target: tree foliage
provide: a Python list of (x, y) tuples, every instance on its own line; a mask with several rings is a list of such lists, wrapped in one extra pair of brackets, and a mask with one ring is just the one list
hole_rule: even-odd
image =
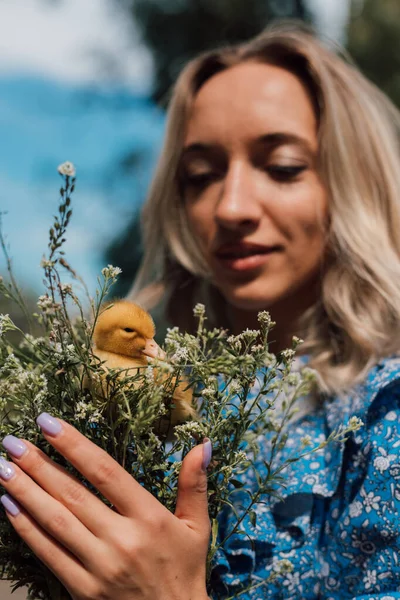
[(369, 78), (381, 89), (400, 107), (400, 0), (366, 0), (362, 2), (353, 0), (353, 15), (349, 25), (347, 46), (350, 54), (365, 75)]
[(183, 66), (196, 55), (213, 47), (243, 41), (259, 33), (269, 21), (276, 17), (306, 18), (306, 10), (302, 0), (167, 0), (129, 0), (131, 13), (143, 36), (144, 41), (152, 53), (155, 65), (155, 84), (153, 98), (164, 107), (168, 99), (168, 92)]

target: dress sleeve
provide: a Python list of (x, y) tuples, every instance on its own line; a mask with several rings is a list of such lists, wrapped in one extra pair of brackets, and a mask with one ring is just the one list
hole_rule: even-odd
[(340, 493), (333, 500), (329, 508), (322, 547), (322, 569), (324, 573), (322, 597), (327, 600), (336, 600), (347, 597), (356, 600), (400, 600), (400, 381), (396, 380), (382, 389), (371, 406), (365, 418), (365, 428), (346, 448)]

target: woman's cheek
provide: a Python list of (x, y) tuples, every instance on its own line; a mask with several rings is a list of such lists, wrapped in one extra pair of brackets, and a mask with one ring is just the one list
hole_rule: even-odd
[(197, 203), (197, 205), (191, 204), (193, 205), (187, 208), (187, 216), (192, 230), (195, 236), (199, 238), (203, 243), (207, 245), (208, 238), (211, 234), (213, 229), (213, 222), (212, 218), (211, 213), (203, 204)]

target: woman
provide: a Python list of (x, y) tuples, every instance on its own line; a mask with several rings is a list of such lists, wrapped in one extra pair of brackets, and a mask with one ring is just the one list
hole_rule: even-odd
[[(257, 529), (233, 539), (215, 569), (214, 592), (220, 598), (232, 597), (251, 584), (259, 586), (239, 596), (243, 598), (380, 598), (400, 598), (399, 531), (397, 511), (400, 507), (399, 408), (400, 240), (396, 227), (400, 220), (399, 113), (387, 99), (352, 66), (319, 43), (313, 35), (290, 25), (268, 30), (246, 44), (209, 53), (189, 63), (177, 82), (171, 102), (166, 141), (144, 215), (146, 255), (132, 295), (147, 307), (158, 306), (172, 323), (191, 328), (190, 313), (195, 302), (204, 300), (212, 309), (216, 324), (229, 326), (233, 333), (254, 325), (258, 310), (268, 309), (276, 323), (272, 352), (288, 346), (294, 333), (304, 338), (303, 353), (318, 372), (321, 395), (316, 406), (311, 403), (291, 431), (294, 441), (307, 434), (322, 441), (350, 413), (362, 418), (366, 426), (341, 449), (328, 447), (315, 461), (302, 461), (291, 472), (284, 502), (260, 510)], [(89, 442), (71, 426), (45, 414), (37, 419), (47, 439), (114, 504), (113, 512), (28, 443), (9, 436), (3, 443), (14, 461), (2, 467), (6, 512), (16, 530), (62, 581), (74, 599), (165, 600), (206, 600), (204, 578), (209, 529), (206, 495), (206, 470), (212, 454), (209, 440), (193, 449), (183, 462), (176, 513), (171, 515), (106, 454)], [(280, 558), (289, 558), (296, 569), (278, 584), (262, 585)]]

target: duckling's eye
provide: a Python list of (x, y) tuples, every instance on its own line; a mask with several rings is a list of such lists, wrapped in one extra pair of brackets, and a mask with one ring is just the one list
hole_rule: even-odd
[(130, 328), (124, 328), (124, 331), (127, 332), (134, 332), (134, 330)]

